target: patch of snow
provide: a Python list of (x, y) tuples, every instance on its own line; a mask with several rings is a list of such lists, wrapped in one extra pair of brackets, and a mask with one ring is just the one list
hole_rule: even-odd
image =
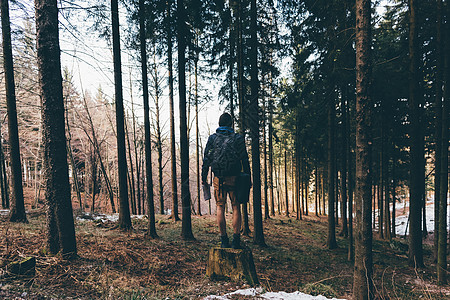
[(288, 293), (283, 291), (277, 292), (269, 292), (263, 293), (262, 288), (250, 288), (248, 289), (242, 289), (229, 293), (222, 296), (212, 295), (203, 298), (203, 300), (221, 300), (236, 299), (236, 296), (254, 297), (258, 299), (279, 300), (340, 300), (335, 298), (330, 299), (325, 297), (321, 295), (317, 296), (314, 296), (302, 293), (298, 291), (292, 293)]
[[(106, 222), (109, 221), (113, 222), (117, 222), (119, 217), (119, 214), (117, 213), (109, 215), (107, 214), (93, 213), (95, 214), (88, 213), (84, 213), (78, 216), (75, 218), (79, 221), (83, 221), (90, 220)], [(131, 218), (134, 219), (143, 219), (147, 217), (146, 215), (132, 215)]]
[[(397, 216), (396, 219), (396, 234), (400, 235), (404, 235), (409, 233), (409, 226), (408, 222), (409, 210), (408, 208), (406, 215)], [(433, 232), (434, 230), (434, 201), (429, 199), (428, 200), (426, 206), (426, 224), (428, 232)], [(450, 211), (450, 205), (448, 205), (447, 208), (447, 215), (449, 215)], [(450, 229), (450, 223), (448, 223), (448, 229)], [(409, 205), (405, 206), (409, 208)], [(449, 204), (450, 202), (448, 198)]]
[(112, 214), (113, 215), (100, 214), (96, 214), (84, 213), (80, 215), (75, 218), (79, 221), (94, 220), (96, 221), (99, 220), (103, 222), (108, 221), (114, 222), (118, 221), (119, 215), (118, 213)]
[(10, 210), (8, 209), (0, 209), (0, 216), (7, 216), (9, 214)]
[(133, 219), (137, 219), (141, 220), (147, 218), (147, 215), (132, 215), (131, 218)]

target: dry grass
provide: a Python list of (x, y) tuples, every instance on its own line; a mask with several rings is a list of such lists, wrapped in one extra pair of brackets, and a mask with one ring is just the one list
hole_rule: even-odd
[[(197, 240), (190, 243), (180, 239), (181, 222), (174, 223), (165, 216), (157, 216), (157, 232), (161, 238), (152, 240), (145, 237), (147, 220), (134, 220), (133, 231), (125, 232), (114, 229), (114, 222), (77, 221), (78, 259), (68, 262), (60, 258), (46, 255), (44, 250), (45, 240), (45, 217), (42, 212), (37, 211), (29, 214), (29, 224), (11, 224), (4, 218), (0, 218), (0, 267), (26, 256), (33, 256), (37, 258), (36, 274), (31, 277), (0, 277), (0, 298), (22, 297), (26, 291), (26, 299), (62, 298), (69, 299), (163, 299), (194, 299), (211, 294), (219, 294), (247, 287), (244, 282), (212, 282), (205, 275), (208, 248), (218, 244), (218, 232), (213, 216), (192, 217), (194, 235)], [(340, 248), (331, 251), (326, 249), (326, 218), (306, 217), (300, 222), (292, 218), (278, 217), (264, 222), (266, 241), (269, 247), (261, 248), (253, 245), (250, 238), (243, 237), (244, 242), (252, 248), (256, 267), (262, 287), (268, 291), (284, 291), (289, 292), (300, 290), (314, 294), (325, 294), (330, 297), (350, 298), (352, 281), (352, 264), (347, 261), (346, 239), (338, 238)], [(374, 265), (378, 299), (414, 299), (420, 296), (426, 299), (445, 299), (448, 286), (444, 289), (436, 286), (434, 280), (434, 266), (418, 271), (406, 267), (405, 253), (390, 248), (386, 241), (374, 241)]]

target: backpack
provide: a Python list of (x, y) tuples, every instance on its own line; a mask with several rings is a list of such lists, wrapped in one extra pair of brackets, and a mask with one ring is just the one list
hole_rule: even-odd
[(216, 134), (214, 141), (214, 148), (212, 157), (211, 168), (215, 176), (220, 178), (226, 176), (234, 176), (238, 175), (241, 169), (241, 164), (238, 149), (236, 149), (236, 143), (238, 135), (235, 133), (228, 134), (230, 135)]

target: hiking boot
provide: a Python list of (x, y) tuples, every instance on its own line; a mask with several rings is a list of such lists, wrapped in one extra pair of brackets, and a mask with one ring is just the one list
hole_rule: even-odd
[(242, 249), (240, 242), (240, 234), (233, 234), (232, 248), (235, 249)]
[(221, 236), (221, 248), (230, 248), (229, 240), (227, 235), (223, 235), (225, 236)]

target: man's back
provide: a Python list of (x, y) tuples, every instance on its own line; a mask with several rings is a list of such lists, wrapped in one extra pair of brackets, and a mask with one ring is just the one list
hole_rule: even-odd
[(236, 176), (240, 173), (243, 168), (249, 174), (248, 156), (246, 151), (244, 138), (240, 135), (234, 132), (232, 128), (226, 126), (222, 126), (217, 129), (216, 133), (212, 134), (209, 138), (206, 146), (202, 170), (202, 179), (206, 179), (207, 172), (210, 165), (215, 177)]

